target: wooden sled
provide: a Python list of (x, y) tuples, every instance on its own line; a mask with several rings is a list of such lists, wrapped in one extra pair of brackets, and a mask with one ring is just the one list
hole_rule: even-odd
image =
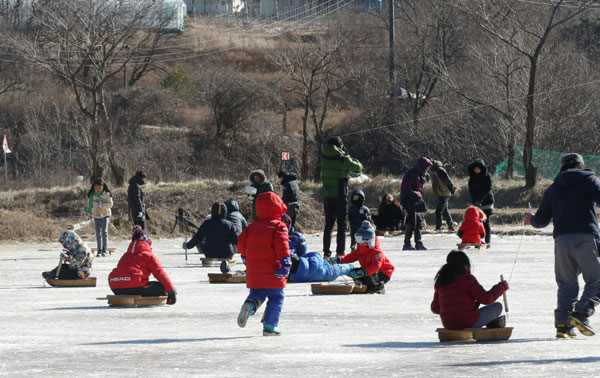
[(364, 294), (367, 288), (363, 285), (345, 284), (315, 283), (311, 285), (312, 294), (319, 295), (329, 295), (352, 294)]
[(486, 249), (486, 244), (482, 243), (458, 243), (457, 246), (460, 251), (473, 247), (481, 250), (482, 249)]
[(488, 341), (508, 340), (512, 334), (513, 327), (506, 327), (502, 328), (469, 328), (462, 330), (450, 330), (443, 328), (436, 329), (440, 342), (465, 342)]
[[(108, 248), (108, 251), (110, 255), (112, 255), (117, 252), (117, 248)], [(97, 248), (91, 248), (91, 251), (95, 256), (97, 252)]]
[(205, 267), (213, 267), (218, 266), (223, 262), (221, 261), (227, 260), (229, 265), (234, 265), (237, 261), (233, 259), (217, 258), (201, 258), (202, 266)]
[(209, 282), (214, 284), (223, 283), (246, 283), (246, 278), (245, 274), (238, 274), (237, 272), (232, 274), (230, 273), (226, 274), (220, 273), (208, 273)]
[(45, 280), (49, 285), (55, 287), (96, 287), (96, 277), (89, 277), (86, 279), (51, 279)]
[(105, 297), (95, 298), (98, 300), (108, 300), (108, 305), (111, 307), (119, 307), (128, 308), (141, 307), (160, 306), (166, 304), (167, 296), (148, 297), (144, 297), (137, 295), (108, 295)]

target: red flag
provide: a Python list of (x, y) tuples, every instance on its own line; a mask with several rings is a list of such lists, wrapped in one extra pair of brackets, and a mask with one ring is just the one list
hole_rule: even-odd
[(10, 149), (9, 149), (6, 135), (4, 135), (3, 145), (2, 146), (4, 153), (11, 153)]

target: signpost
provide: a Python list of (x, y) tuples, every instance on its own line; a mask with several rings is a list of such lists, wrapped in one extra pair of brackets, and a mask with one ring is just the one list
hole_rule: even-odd
[(2, 148), (3, 148), (4, 161), (4, 165), (5, 181), (6, 187), (8, 187), (7, 165), (7, 154), (11, 152), (8, 146), (7, 138), (5, 134), (4, 136)]

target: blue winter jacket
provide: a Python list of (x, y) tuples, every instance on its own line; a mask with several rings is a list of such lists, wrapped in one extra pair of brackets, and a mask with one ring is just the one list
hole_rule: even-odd
[[(354, 190), (351, 195), (350, 199), (351, 203), (348, 210), (348, 218), (350, 225), (350, 229), (352, 234), (356, 233), (360, 227), (362, 223), (362, 221), (367, 220), (371, 221), (371, 215), (370, 211), (368, 207), (364, 206), (365, 195), (362, 190)], [(360, 197), (358, 201), (354, 201), (353, 198), (355, 195), (359, 195)]]
[(226, 201), (225, 204), (227, 208), (227, 215), (226, 219), (231, 222), (234, 226), (238, 237), (244, 229), (248, 226), (247, 221), (240, 211), (239, 204), (235, 200), (231, 200)]
[(332, 265), (323, 259), (322, 255), (318, 252), (310, 252), (301, 257), (300, 256), (297, 272), (289, 275), (289, 281), (298, 283), (301, 282), (327, 282), (332, 281), (339, 277), (340, 274), (339, 265), (337, 264)]
[(307, 246), (306, 239), (300, 232), (296, 231), (292, 227), (289, 233), (289, 249), (291, 254), (294, 254), (301, 258), (305, 254), (307, 250)]
[(238, 241), (238, 236), (234, 226), (230, 221), (226, 220), (227, 214), (227, 210), (225, 204), (216, 202), (212, 205), (211, 212), (211, 218), (207, 220), (199, 227), (197, 232), (187, 244), (187, 248), (190, 249), (200, 244), (202, 250), (207, 258), (231, 258), (236, 251), (233, 245), (237, 245)]
[(537, 228), (542, 228), (548, 225), (552, 219), (554, 226), (553, 237), (564, 234), (581, 233), (587, 233), (595, 235), (596, 239), (600, 239), (600, 231), (596, 215), (596, 203), (600, 202), (600, 181), (596, 176), (593, 170), (587, 169), (580, 170), (567, 170), (558, 174), (550, 186), (543, 195), (541, 205), (531, 220), (531, 224)]

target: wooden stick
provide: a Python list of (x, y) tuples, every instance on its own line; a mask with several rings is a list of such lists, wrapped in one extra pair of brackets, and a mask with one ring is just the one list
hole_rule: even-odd
[(60, 272), (63, 264), (63, 262), (61, 258), (59, 258), (59, 262), (57, 270), (55, 277), (57, 279), (59, 279)]
[[(189, 249), (185, 248), (185, 259), (187, 265), (188, 257), (188, 250)], [(187, 243), (187, 238), (183, 241)]]
[[(508, 313), (509, 311), (509, 309), (507, 301), (507, 297), (506, 292), (503, 292), (503, 303), (504, 301), (505, 312)], [(501, 274), (500, 276), (500, 280), (503, 281), (504, 281), (503, 275)]]

